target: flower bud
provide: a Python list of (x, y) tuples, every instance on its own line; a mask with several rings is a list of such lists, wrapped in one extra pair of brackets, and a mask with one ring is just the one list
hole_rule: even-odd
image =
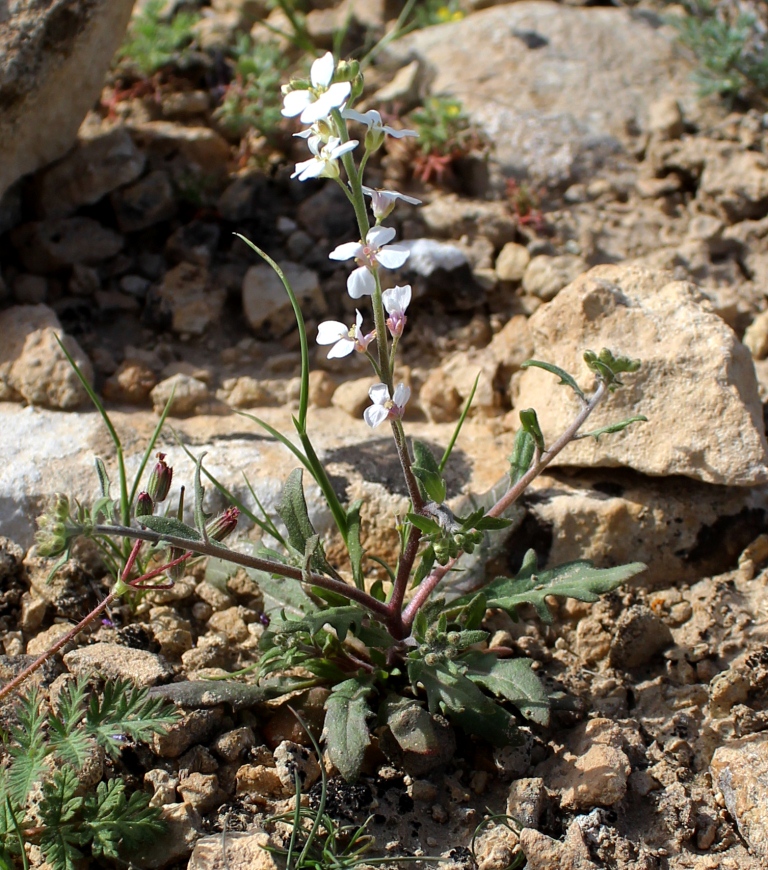
[(151, 473), (146, 491), (153, 503), (159, 503), (165, 500), (170, 490), (174, 470), (165, 463), (165, 454), (158, 452), (157, 457), (158, 461)]
[(135, 510), (135, 516), (138, 517), (148, 516), (152, 514), (154, 510), (154, 504), (152, 498), (146, 491), (143, 491), (138, 494)]
[(383, 129), (374, 127), (372, 127), (366, 132), (364, 143), (367, 150), (372, 153), (378, 150), (384, 143), (386, 135)]
[(35, 537), (40, 555), (49, 557), (59, 555), (67, 549), (70, 534), (67, 523), (70, 517), (70, 505), (68, 497), (58, 492), (53, 497), (48, 510), (37, 519), (38, 530)]
[(437, 665), (440, 660), (440, 656), (433, 652), (425, 655), (424, 660), (425, 664), (432, 666)]
[(216, 541), (221, 542), (233, 532), (236, 528), (240, 511), (235, 507), (230, 507), (217, 517), (210, 521), (206, 526), (206, 532), (208, 537)]

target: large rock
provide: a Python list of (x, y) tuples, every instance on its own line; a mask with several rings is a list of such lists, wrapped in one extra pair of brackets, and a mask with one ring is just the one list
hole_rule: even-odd
[(551, 2), (521, 2), (484, 10), (453, 23), (423, 29), (391, 45), (390, 51), (399, 64), (417, 58), (426, 68), (433, 94), (449, 94), (460, 99), (469, 116), (487, 132), (495, 146), (494, 155), (505, 174), (528, 175), (538, 180), (564, 185), (580, 180), (591, 180), (596, 167), (615, 159), (632, 137), (648, 132), (650, 105), (668, 93), (693, 104), (694, 88), (690, 82), (691, 62), (676, 42), (674, 31), (662, 29), (656, 17), (627, 9), (573, 8)]
[(86, 392), (58, 344), (57, 336), (89, 381), (93, 381), (93, 370), (89, 359), (71, 336), (63, 335), (61, 325), (54, 311), (44, 304), (15, 306), (0, 313), (0, 336), (4, 337), (0, 351), (0, 400), (25, 401), (33, 405), (56, 409), (69, 410), (82, 405), (87, 399)]
[[(682, 475), (708, 483), (747, 486), (767, 481), (765, 434), (755, 372), (749, 351), (714, 312), (695, 284), (672, 280), (671, 274), (632, 266), (598, 266), (576, 280), (529, 318), (535, 346), (534, 357), (559, 365), (587, 387), (592, 379), (582, 359), (584, 351), (606, 348), (642, 361), (640, 372), (624, 376), (624, 385), (599, 406), (587, 422), (588, 431), (642, 413), (650, 422), (636, 425), (622, 433), (572, 442), (553, 462), (565, 466), (624, 466), (649, 475)], [(576, 415), (581, 405), (574, 393), (542, 369), (532, 368), (522, 374), (515, 408), (535, 408), (549, 445)]]
[(0, 166), (0, 196), (19, 178), (62, 156), (74, 143), (81, 121), (100, 93), (105, 72), (124, 35), (134, 0), (12, 0), (0, 6), (0, 104), (0, 140), (6, 144)]
[(731, 816), (735, 819), (741, 834), (755, 853), (764, 860), (768, 862), (768, 740), (763, 733), (730, 742), (716, 750), (710, 766), (713, 782), (722, 794)]

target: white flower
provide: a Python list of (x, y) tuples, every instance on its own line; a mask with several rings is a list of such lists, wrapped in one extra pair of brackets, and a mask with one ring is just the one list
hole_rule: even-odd
[(421, 205), (421, 200), (400, 193), (392, 190), (384, 189), (374, 189), (362, 186), (363, 193), (371, 197), (371, 202), (373, 213), (377, 221), (383, 220), (391, 213), (398, 199), (413, 205)]
[(324, 56), (315, 60), (312, 65), (310, 75), (311, 88), (292, 90), (285, 95), (282, 113), (285, 117), (294, 117), (299, 114), (301, 123), (312, 124), (329, 115), (332, 110), (343, 105), (349, 96), (351, 89), (351, 82), (339, 82), (331, 84), (335, 71), (335, 62), (331, 52), (327, 52)]
[(380, 134), (387, 134), (397, 139), (408, 137), (418, 137), (418, 132), (410, 129), (400, 129), (384, 124), (380, 113), (375, 110), (370, 110), (364, 113), (360, 113), (352, 109), (346, 109), (342, 111), (342, 116), (346, 119), (353, 120), (365, 125), (371, 133)]
[(361, 329), (363, 317), (359, 310), (356, 310), (356, 322), (351, 328), (340, 322), (334, 321), (326, 321), (318, 324), (318, 333), (316, 341), (320, 345), (334, 344), (327, 356), (328, 359), (345, 357), (354, 351), (364, 352), (375, 337), (375, 331), (365, 335)]
[(403, 416), (405, 406), (410, 397), (411, 389), (400, 382), (395, 389), (391, 399), (388, 387), (383, 383), (379, 383), (372, 386), (369, 390), (369, 396), (374, 404), (365, 409), (364, 414), (365, 421), (372, 429), (388, 419), (399, 418)]
[(350, 274), (347, 284), (349, 294), (354, 300), (366, 295), (372, 295), (376, 286), (373, 271), (378, 265), (391, 269), (398, 268), (404, 264), (410, 254), (405, 247), (396, 244), (387, 246), (397, 234), (394, 228), (375, 226), (367, 232), (365, 243), (361, 242), (346, 243), (339, 246), (330, 253), (329, 258), (335, 260), (347, 260), (353, 258), (361, 265)]
[(344, 143), (337, 137), (331, 137), (325, 145), (319, 136), (311, 136), (308, 141), (308, 147), (314, 156), (308, 160), (297, 163), (291, 178), (298, 177), (300, 181), (320, 177), (338, 177), (339, 173), (337, 161), (339, 157), (355, 148), (358, 144), (358, 140), (350, 140)]
[(412, 295), (412, 290), (410, 285), (396, 286), (383, 292), (382, 299), (385, 309), (390, 316), (386, 322), (392, 336), (399, 337), (402, 335), (407, 319), (405, 315), (405, 311), (410, 303)]

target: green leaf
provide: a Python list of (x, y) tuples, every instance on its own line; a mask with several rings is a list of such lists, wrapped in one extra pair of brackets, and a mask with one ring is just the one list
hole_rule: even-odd
[(467, 668), (466, 675), (472, 681), (498, 696), (503, 697), (514, 705), (525, 718), (545, 727), (549, 725), (550, 715), (549, 697), (544, 687), (532, 669), (532, 661), (526, 658), (510, 659), (499, 659), (493, 654), (473, 650), (462, 656), (459, 662)]
[(535, 442), (531, 434), (523, 428), (520, 428), (516, 435), (512, 453), (509, 458), (510, 466), (510, 475), (512, 486), (516, 483), (526, 474), (530, 467), (535, 453)]
[(178, 721), (180, 714), (172, 707), (168, 706), (162, 698), (149, 697), (147, 689), (135, 686), (129, 680), (106, 681), (101, 698), (95, 693), (91, 695), (85, 719), (85, 730), (113, 757), (117, 757), (122, 749), (124, 735), (141, 742), (148, 740), (156, 733), (164, 733), (167, 726)]
[(603, 348), (598, 355), (590, 350), (585, 351), (583, 358), (587, 365), (608, 387), (612, 391), (624, 384), (619, 380), (618, 375), (625, 372), (636, 372), (641, 366), (640, 361), (623, 356), (615, 357), (609, 349)]
[(544, 452), (545, 448), (544, 436), (541, 430), (536, 412), (533, 408), (522, 409), (519, 413), (522, 428), (530, 435), (540, 452)]
[(422, 485), (427, 497), (441, 505), (446, 499), (446, 484), (442, 478), (440, 466), (428, 446), (423, 442), (414, 439), (412, 443), (414, 454), (413, 472)]
[(509, 527), (514, 522), (510, 519), (500, 517), (484, 516), (473, 523), (473, 528), (478, 531), (498, 531)]
[(174, 536), (186, 540), (199, 542), (201, 538), (197, 531), (176, 518), (170, 517), (148, 515), (140, 518), (139, 521), (141, 525), (161, 535), (165, 535)]
[(46, 743), (44, 730), (45, 716), (41, 709), (37, 688), (33, 687), (28, 694), (21, 698), (18, 709), (19, 727), (13, 726), (11, 730), (12, 742), (7, 751), (13, 760), (8, 775), (8, 789), (11, 799), (17, 806), (22, 807), (26, 805), (28, 795), (34, 783), (40, 779), (46, 767), (45, 760), (50, 751)]
[(359, 774), (362, 764), (365, 751), (370, 742), (370, 735), (366, 721), (372, 714), (368, 706), (366, 699), (372, 690), (367, 678), (352, 678), (335, 686), (325, 704), (326, 714), (323, 736), (329, 757), (346, 781), (354, 781)]
[(97, 457), (95, 461), (97, 473), (99, 479), (100, 489), (102, 497), (111, 499), (110, 492), (110, 481), (106, 467), (102, 459)]
[(61, 695), (59, 703), (60, 716), (51, 715), (48, 722), (49, 728), (48, 738), (49, 743), (57, 757), (77, 769), (83, 766), (89, 756), (88, 736), (85, 730), (77, 727), (85, 712), (85, 699), (89, 692), (88, 681), (80, 678), (67, 684)]
[(411, 585), (411, 589), (417, 587), (429, 574), (433, 569), (436, 557), (433, 546), (429, 545), (425, 549), (422, 554)]
[(473, 682), (446, 663), (428, 665), (422, 660), (411, 660), (408, 664), (408, 676), (415, 690), (421, 685), (427, 693), (429, 712), (434, 713), (443, 713), (467, 733), (481, 736), (498, 746), (503, 746), (516, 743), (516, 729), (514, 719), (505, 711), (484, 694)]
[(488, 608), (497, 608), (513, 613), (520, 604), (529, 603), (535, 607), (539, 616), (544, 622), (552, 623), (552, 616), (546, 602), (547, 596), (556, 596), (590, 602), (596, 601), (600, 595), (613, 590), (632, 577), (646, 569), (646, 565), (638, 562), (607, 569), (595, 568), (591, 561), (579, 560), (536, 574), (528, 571), (528, 566), (514, 578), (496, 578), (485, 591)]
[(350, 507), (347, 513), (347, 527), (348, 533), (347, 542), (347, 546), (351, 564), (353, 576), (356, 586), (360, 589), (364, 588), (364, 577), (362, 567), (362, 560), (364, 555), (364, 551), (360, 539), (361, 520), (360, 511), (362, 500), (357, 500)]
[(405, 519), (426, 535), (441, 535), (442, 531), (441, 527), (436, 521), (418, 514), (412, 513), (408, 513)]
[(300, 553), (305, 554), (307, 549), (308, 541), (317, 537), (317, 545), (313, 547), (310, 562), (311, 567), (317, 570), (332, 573), (326, 559), (316, 532), (310, 520), (303, 489), (303, 471), (299, 467), (291, 472), (284, 486), (280, 504), (276, 510), (286, 526), (290, 545)]
[(51, 778), (43, 781), (42, 790), (42, 797), (38, 805), (41, 822), (40, 848), (47, 861), (57, 870), (75, 870), (84, 855), (80, 848), (87, 842), (87, 835), (78, 822), (78, 817), (85, 799), (76, 795), (79, 784), (75, 771), (68, 764), (54, 770)]
[(357, 605), (348, 605), (323, 609), (318, 612), (305, 615), (299, 620), (288, 619), (275, 625), (274, 630), (287, 634), (305, 631), (314, 637), (327, 626), (331, 626), (340, 641), (344, 641), (348, 633), (355, 635), (357, 630), (368, 617), (367, 612)]
[(397, 743), (403, 751), (417, 754), (425, 757), (432, 756), (439, 756), (444, 736), (435, 727), (433, 718), (423, 706), (414, 700), (391, 694), (383, 706), (382, 710), (385, 722)]
[(140, 791), (131, 794), (130, 799), (126, 799), (124, 782), (118, 778), (98, 784), (97, 789), (86, 797), (83, 809), (84, 821), (83, 827), (92, 837), (92, 853), (95, 858), (103, 857), (115, 860), (125, 857), (133, 850), (164, 833), (167, 827), (160, 817), (160, 809), (148, 806), (150, 795)]
[(596, 441), (599, 441), (600, 436), (606, 434), (612, 434), (622, 431), (627, 428), (632, 424), (638, 422), (648, 422), (648, 418), (643, 415), (637, 415), (619, 422), (607, 425), (585, 433), (581, 433), (576, 437), (581, 438), (594, 437)]
[(442, 457), (439, 463), (439, 472), (443, 471), (451, 454), (472, 404), (477, 388), (481, 374), (479, 371), (456, 426)]
[(204, 488), (201, 481), (201, 471), (203, 458), (206, 455), (204, 451), (195, 461), (194, 488), (194, 508), (193, 512), (197, 531), (202, 539), (207, 539), (206, 528), (206, 522), (208, 518), (205, 513), (203, 505), (204, 501)]
[(586, 402), (586, 396), (572, 376), (559, 367), (547, 362), (532, 360), (528, 360), (522, 364), (521, 368), (538, 367), (555, 375), (560, 378), (559, 384), (569, 386), (582, 400)]

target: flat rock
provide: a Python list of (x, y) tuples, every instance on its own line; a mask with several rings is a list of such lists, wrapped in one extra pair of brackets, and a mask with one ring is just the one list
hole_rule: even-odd
[[(617, 390), (590, 416), (587, 431), (643, 413), (651, 422), (635, 425), (621, 433), (572, 443), (555, 459), (553, 465), (590, 467), (601, 466), (628, 467), (649, 475), (681, 475), (709, 483), (747, 487), (768, 480), (765, 437), (756, 377), (749, 351), (717, 315), (695, 284), (672, 280), (671, 274), (635, 266), (598, 266), (576, 280), (530, 318), (529, 324), (534, 342), (534, 356), (563, 368), (587, 387), (593, 380), (583, 361), (583, 351), (606, 348), (642, 361), (641, 371), (624, 376), (625, 386)], [(522, 374), (515, 408), (535, 408), (549, 445), (578, 413), (579, 401), (570, 389), (556, 385), (555, 376), (533, 367)]]
[(477, 12), (459, 21), (422, 29), (392, 44), (388, 50), (400, 65), (417, 58), (425, 69), (432, 93), (458, 97), (471, 119), (484, 129), (495, 145), (494, 157), (505, 175), (513, 174), (559, 185), (592, 180), (596, 168), (619, 161), (628, 142), (648, 130), (651, 105), (667, 94), (692, 105), (695, 90), (690, 80), (691, 60), (656, 16), (624, 8), (575, 8), (551, 2), (519, 2)]
[(97, 643), (66, 653), (63, 660), (70, 672), (76, 676), (91, 678), (96, 673), (102, 678), (111, 680), (126, 679), (141, 687), (149, 687), (169, 679), (173, 674), (173, 670), (157, 655), (145, 650), (136, 649), (113, 643)]
[(722, 793), (729, 812), (736, 821), (740, 832), (755, 853), (768, 862), (768, 737), (764, 734), (759, 734), (731, 741), (715, 751), (710, 766), (713, 782)]
[[(245, 276), (242, 287), (243, 310), (248, 324), (252, 329), (257, 330), (269, 325), (274, 333), (280, 334), (290, 331), (295, 323), (288, 295), (279, 277), (267, 263), (250, 266)], [(314, 313), (323, 313), (326, 308), (317, 273), (311, 270), (293, 263), (287, 262), (279, 264), (295, 294), (300, 304), (304, 307), (308, 305)], [(303, 316), (307, 316), (306, 309)]]
[(18, 179), (60, 157), (73, 145), (82, 120), (100, 94), (105, 73), (123, 38), (133, 5), (133, 0), (14, 0), (11, 4), (5, 3), (0, 18), (0, 104), (4, 107), (0, 124), (0, 141), (13, 144), (0, 162), (0, 196)]
[(123, 237), (93, 219), (80, 216), (33, 222), (21, 225), (11, 233), (11, 241), (16, 248), (23, 263), (30, 272), (44, 274), (80, 264), (94, 264), (114, 256), (122, 249), (124, 242)]

